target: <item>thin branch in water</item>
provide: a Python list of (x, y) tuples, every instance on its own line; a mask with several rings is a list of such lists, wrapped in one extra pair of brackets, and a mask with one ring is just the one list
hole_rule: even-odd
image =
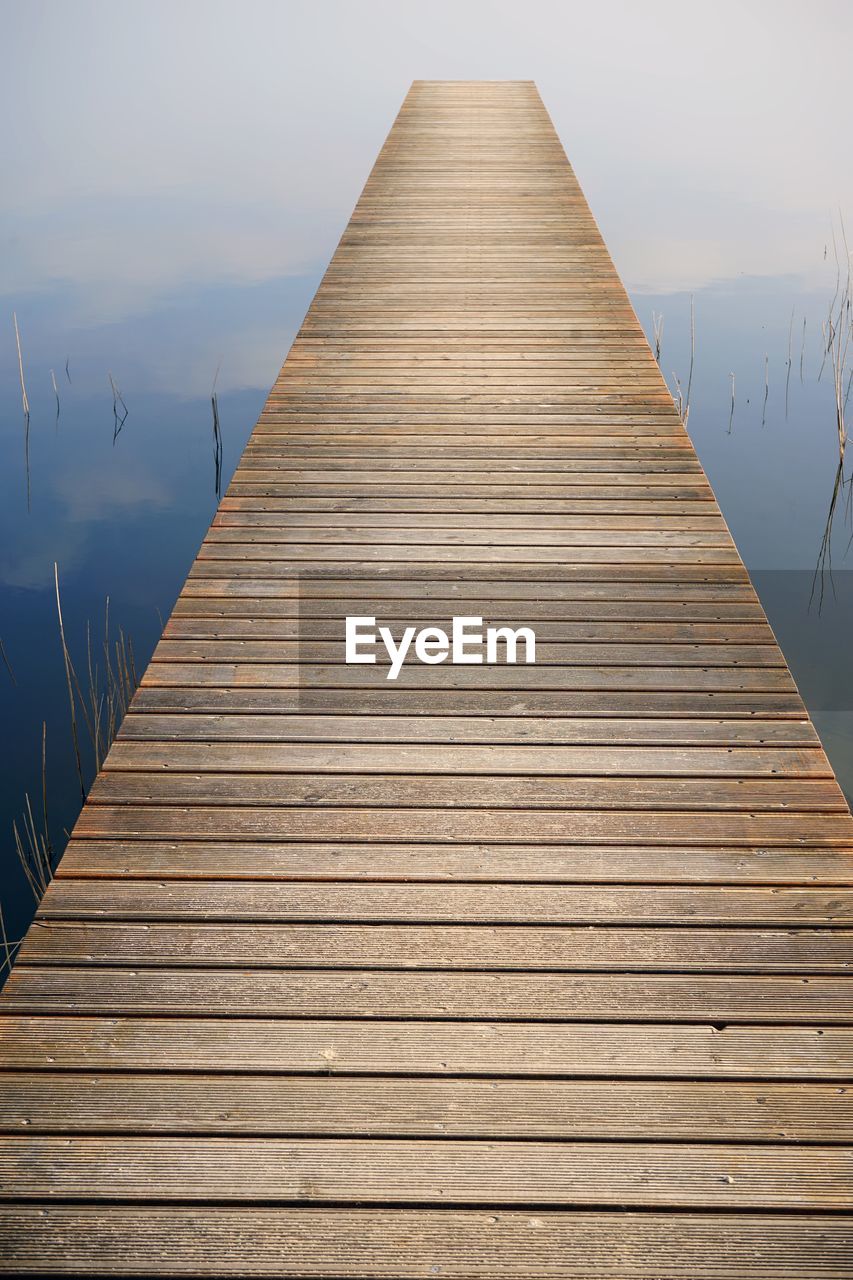
[(16, 852), (26, 879), (38, 904), (53, 876), (53, 871), (51, 851), (46, 833), (37, 830), (29, 797), (25, 792), (25, 811), (21, 819), (23, 835), (14, 820), (12, 826)]
[[(95, 771), (99, 772), (138, 685), (132, 642), (120, 629), (118, 638), (113, 647), (110, 640), (110, 596), (105, 599), (103, 644), (104, 684), (102, 688), (100, 667), (95, 659), (91, 625), (86, 623), (86, 688), (81, 684), (71, 658), (66, 639), (59, 592), (58, 569), (55, 565), (57, 607), (71, 719), (71, 729), (81, 797), (85, 801), (86, 788), (79, 722), (84, 726), (94, 759)], [(49, 851), (51, 847), (45, 810), (45, 841)]]
[(851, 258), (843, 219), (840, 215), (842, 241), (845, 254), (846, 272), (835, 324), (835, 339), (830, 356), (833, 374), (833, 383), (836, 405), (837, 433), (840, 458), (843, 462), (847, 439), (845, 416), (846, 399), (850, 388), (845, 392), (844, 384), (853, 333), (853, 317), (851, 317), (851, 295), (853, 295), (853, 275), (851, 275)]
[(821, 363), (818, 374), (817, 381), (821, 382), (828, 355), (832, 345), (832, 339), (831, 335), (832, 327), (831, 315), (828, 321), (822, 322), (821, 329), (823, 340), (823, 347)]
[(108, 373), (108, 376), (114, 400), (114, 407), (120, 404), (125, 415), (127, 415), (128, 410), (121, 393), (111, 373)]
[(788, 339), (788, 351), (786, 369), (785, 396), (785, 418), (788, 419), (789, 396), (789, 388), (792, 363), (792, 340), (794, 316), (794, 309), (792, 308)]
[(71, 728), (75, 759), (82, 798), (85, 801), (85, 788), (76, 715), (76, 702), (74, 692), (73, 667), (67, 645), (65, 636), (61, 605), (57, 563), (54, 564), (56, 600), (61, 644), (62, 648), (71, 718)]
[(841, 266), (834, 226), (834, 222), (831, 228), (831, 236), (834, 255), (836, 266), (836, 279), (835, 288), (829, 309), (830, 317), (833, 313), (841, 284)]
[(27, 509), (28, 515), (31, 511), (31, 476), (29, 446), (30, 422), (29, 412), (25, 414), (24, 440), (26, 487)]
[(769, 393), (769, 362), (768, 355), (765, 353), (765, 380), (764, 395), (762, 409), (762, 414), (761, 427), (764, 428), (766, 421), (766, 410)]
[(36, 902), (40, 900), (41, 893), (40, 886), (33, 871), (27, 845), (21, 835), (17, 825), (17, 820), (13, 820), (12, 827), (15, 850), (26, 879)]
[(48, 865), (52, 865), (53, 846), (50, 837), (48, 815), (47, 792), (46, 753), (46, 721), (43, 721), (42, 744), (42, 810), (43, 834)]
[(29, 420), (30, 414), (30, 410), (25, 381), (20, 336), (16, 315), (13, 311), (13, 319), (16, 341), (23, 410), (27, 423)]
[[(123, 427), (128, 415), (128, 410), (121, 393), (111, 373), (108, 373), (109, 382), (113, 395), (113, 402), (114, 424), (113, 444), (114, 445)], [(123, 412), (119, 414), (119, 404)]]
[[(672, 394), (676, 409), (684, 427), (687, 428), (690, 408), (690, 401), (695, 355), (695, 323), (694, 300), (691, 294), (690, 321), (690, 359), (686, 394), (678, 376), (674, 371), (672, 374), (675, 390)], [(659, 334), (660, 330), (656, 328), (656, 338)], [(662, 316), (659, 323), (662, 330)]]
[(27, 512), (31, 513), (31, 481), (29, 447), (30, 409), (25, 382), (21, 345), (16, 313), (13, 312), (13, 321), (15, 332), (24, 418), (25, 471), (26, 477)]
[[(821, 364), (818, 376), (818, 382), (822, 379), (827, 359), (833, 349), (835, 341), (837, 320), (843, 316), (844, 308), (844, 298), (842, 298), (837, 318), (835, 311), (836, 302), (838, 298), (842, 280), (841, 265), (835, 232), (834, 224), (831, 230), (832, 242), (836, 266), (836, 280), (834, 292), (829, 305), (827, 319), (822, 325), (822, 332), (824, 340), (824, 346)], [(847, 284), (849, 292), (850, 274), (850, 260), (848, 252), (847, 259)], [(842, 233), (844, 228), (842, 219)], [(826, 259), (826, 246), (824, 255)]]
[(215, 493), (218, 501), (222, 496), (222, 474), (223, 448), (217, 396), (215, 391), (211, 398), (213, 421), (213, 445)]
[(70, 357), (67, 357), (65, 364), (65, 372), (68, 383), (71, 384), (72, 381), (70, 373)]
[(87, 669), (89, 685), (90, 711), (93, 734), (92, 742), (94, 754), (96, 772), (100, 770), (102, 761), (101, 752), (100, 737), (102, 702), (99, 691), (98, 668), (92, 664), (91, 626), (87, 620), (86, 631)]
[(21, 939), (10, 941), (7, 932), (4, 915), (0, 904), (0, 944), (3, 950), (3, 955), (0, 961), (0, 976), (10, 971), (16, 954), (21, 944)]
[(38, 884), (43, 892), (48, 882), (49, 877), (45, 875), (45, 869), (42, 858), (38, 832), (35, 825), (31, 802), (28, 793), (25, 793), (25, 810), (23, 821), (33, 861), (33, 865)]
[(127, 646), (127, 641), (122, 629), (120, 627), (118, 640), (116, 644), (117, 666), (120, 685), (120, 703), (122, 716), (126, 713), (133, 691), (133, 687), (130, 672), (130, 664)]
[(56, 378), (54, 370), (51, 368), (50, 373), (51, 379), (56, 401), (56, 423), (59, 424), (60, 410), (60, 400)]
[(730, 416), (728, 426), (728, 433), (731, 434), (735, 409), (735, 376), (734, 372), (730, 372), (731, 388), (731, 397)]
[(654, 357), (659, 366), (660, 365), (661, 355), (661, 349), (664, 319), (663, 314), (659, 315), (653, 311), (652, 314), (652, 319), (654, 346)]
[(686, 406), (685, 398), (680, 380), (674, 371), (672, 375), (675, 384), (676, 392), (673, 396), (676, 409), (683, 424), (686, 428), (687, 422), (687, 416), (689, 412), (689, 406)]
[(2, 638), (0, 638), (0, 655), (12, 681), (13, 685), (17, 686), (17, 680), (13, 669), (10, 662), (3, 643)]
[(135, 658), (132, 641), (132, 637), (127, 636), (127, 653), (130, 681), (131, 681), (129, 702), (132, 697), (135, 693), (139, 683), (136, 669)]
[(844, 461), (841, 457), (837, 467), (825, 525), (812, 582), (809, 604), (810, 609), (819, 583), (818, 612), (821, 612), (825, 590), (825, 580), (827, 573), (834, 594), (835, 589), (832, 573), (832, 537), (834, 521), (838, 506), (838, 500), (846, 484), (844, 477)]
[(2, 903), (0, 903), (0, 943), (2, 946), (4, 954), (2, 962), (0, 965), (0, 972), (11, 970), (13, 956), (12, 953), (12, 945), (9, 941), (2, 909)]
[(848, 368), (853, 338), (853, 318), (850, 313), (853, 302), (853, 275), (851, 271), (851, 259), (843, 219), (841, 217), (841, 234), (845, 257), (845, 271), (843, 275), (833, 227), (833, 245), (836, 257), (837, 273), (836, 285), (826, 321), (822, 325), (824, 344), (821, 375), (828, 361), (832, 374), (836, 414), (837, 440), (840, 460), (843, 464), (847, 440), (845, 413), (850, 387)]
[(109, 596), (105, 597), (105, 607), (103, 649), (105, 668), (107, 721), (105, 732), (107, 741), (111, 741), (117, 729), (117, 718), (115, 701), (117, 684), (110, 657), (109, 628)]
[(690, 359), (687, 388), (685, 402), (685, 409), (683, 420), (686, 428), (690, 407), (692, 383), (695, 355), (695, 305), (694, 296), (691, 294), (690, 303)]

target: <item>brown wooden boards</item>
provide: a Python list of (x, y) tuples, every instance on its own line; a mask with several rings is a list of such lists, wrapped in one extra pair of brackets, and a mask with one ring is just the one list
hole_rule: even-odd
[[(514, 1278), (847, 1278), (853, 1269), (853, 860), (853, 820), (619, 279), (533, 84), (418, 81), (410, 90), (254, 432), (0, 999), (0, 1271), (6, 1274)], [(345, 663), (345, 618), (369, 614), (390, 628), (448, 626), (456, 615), (537, 631), (536, 664), (404, 665)]]
[(660, 1212), (537, 1211), (383, 1208), (260, 1208), (224, 1206), (97, 1206), (52, 1204), (46, 1207), (23, 1204), (0, 1208), (0, 1245), (8, 1274), (84, 1274), (96, 1256), (101, 1275), (138, 1275), (142, 1259), (149, 1275), (249, 1275), (303, 1280), (307, 1276), (331, 1279), (391, 1276), (419, 1280), (432, 1274), (464, 1280), (476, 1275), (492, 1280), (548, 1275), (561, 1280), (578, 1280), (591, 1274), (606, 1280), (681, 1280), (685, 1273), (700, 1280), (718, 1280), (721, 1275), (748, 1275), (753, 1280), (803, 1280), (848, 1280), (853, 1254), (853, 1231), (848, 1220), (836, 1214)]

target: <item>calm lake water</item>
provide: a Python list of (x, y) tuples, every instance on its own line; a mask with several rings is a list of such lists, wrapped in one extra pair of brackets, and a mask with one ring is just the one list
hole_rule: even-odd
[[(109, 319), (88, 303), (85, 286), (22, 289), (0, 300), (0, 633), (11, 671), (0, 663), (0, 853), (3, 859), (3, 901), (10, 938), (20, 937), (34, 906), (15, 856), (11, 823), (23, 813), (26, 795), (40, 808), (42, 725), (46, 723), (48, 814), (53, 844), (59, 848), (79, 809), (80, 793), (72, 752), (64, 671), (56, 621), (53, 566), (59, 567), (66, 630), (78, 669), (84, 669), (86, 624), (100, 649), (105, 596), (109, 595), (112, 632), (121, 626), (132, 639), (138, 671), (143, 670), (215, 509), (215, 466), (210, 395), (217, 369), (225, 486), (326, 264), (319, 258), (305, 274), (267, 281), (193, 284), (137, 314), (117, 306)], [(848, 797), (853, 795), (853, 703), (848, 646), (853, 622), (853, 579), (844, 557), (851, 530), (840, 514), (835, 525), (833, 585), (827, 582), (821, 610), (809, 599), (837, 465), (835, 409), (829, 368), (818, 379), (822, 354), (821, 328), (835, 284), (835, 261), (816, 243), (817, 276), (826, 280), (805, 294), (795, 278), (747, 277), (694, 294), (696, 349), (688, 429)], [(661, 369), (686, 383), (690, 357), (690, 300), (687, 294), (634, 295), (634, 306), (651, 337), (653, 312), (664, 316)], [(32, 416), (25, 439), (12, 314), (15, 310), (20, 330)], [(128, 411), (117, 436), (110, 374)], [(786, 399), (789, 332), (792, 352)], [(731, 412), (731, 373), (735, 379), (735, 404)]]

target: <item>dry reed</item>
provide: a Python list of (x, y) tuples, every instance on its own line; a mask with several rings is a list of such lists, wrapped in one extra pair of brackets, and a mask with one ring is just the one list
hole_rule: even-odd
[(20, 336), (16, 315), (13, 311), (13, 323), (15, 332), (19, 372), (22, 397), (23, 411), (26, 419), (29, 420), (30, 413), (30, 409), (25, 381)]
[(653, 311), (652, 314), (652, 319), (654, 346), (654, 356), (656, 361), (660, 366), (661, 354), (661, 349), (664, 319), (663, 314), (659, 315)]
[(17, 680), (6, 651), (1, 637), (0, 639), (0, 656), (7, 670), (13, 684), (17, 686)]

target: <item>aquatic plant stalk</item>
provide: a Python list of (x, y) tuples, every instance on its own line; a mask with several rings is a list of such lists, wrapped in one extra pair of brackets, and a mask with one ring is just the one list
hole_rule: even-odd
[(792, 307), (791, 317), (789, 327), (785, 390), (785, 418), (788, 419), (789, 399), (789, 388), (792, 363), (792, 341), (794, 317), (794, 310)]
[(74, 693), (72, 673), (73, 668), (66, 640), (61, 605), (57, 563), (55, 562), (54, 569), (57, 611), (71, 718), (71, 729), (75, 759), (81, 792), (81, 797), (85, 800), (85, 788), (82, 761), (76, 715), (76, 702)]
[(765, 353), (765, 371), (764, 394), (762, 409), (762, 415), (761, 426), (764, 427), (766, 423), (766, 411), (769, 393), (769, 357)]
[(8, 672), (13, 684), (17, 686), (17, 680), (4, 646), (2, 639), (0, 637), (0, 656)]
[(656, 361), (660, 366), (662, 337), (664, 321), (663, 313), (659, 315), (653, 311), (652, 318), (654, 345), (654, 356)]
[(15, 333), (21, 390), (22, 395), (23, 411), (27, 421), (30, 415), (30, 409), (25, 381), (20, 337), (16, 315), (13, 311), (13, 321)]
[(46, 753), (46, 721), (43, 721), (42, 732), (42, 815), (44, 842), (49, 866), (52, 862), (53, 847), (51, 839), (48, 819)]
[(695, 355), (695, 303), (694, 296), (691, 294), (690, 303), (690, 359), (686, 397), (684, 420), (686, 426), (690, 408), (691, 394)]
[(36, 902), (40, 900), (53, 877), (52, 854), (46, 833), (37, 831), (29, 795), (25, 792), (25, 811), (22, 817), (23, 836), (15, 820), (12, 825), (13, 833), (18, 859)]
[[(117, 438), (121, 431), (128, 416), (128, 409), (120, 391), (111, 373), (108, 373), (109, 382), (113, 395), (113, 402), (114, 424), (113, 444), (115, 444)], [(123, 412), (120, 417), (118, 407), (120, 403)]]
[(8, 973), (11, 969), (15, 954), (20, 946), (21, 940), (10, 941), (6, 927), (5, 917), (0, 903), (0, 944), (3, 950), (3, 955), (0, 961), (0, 975)]

